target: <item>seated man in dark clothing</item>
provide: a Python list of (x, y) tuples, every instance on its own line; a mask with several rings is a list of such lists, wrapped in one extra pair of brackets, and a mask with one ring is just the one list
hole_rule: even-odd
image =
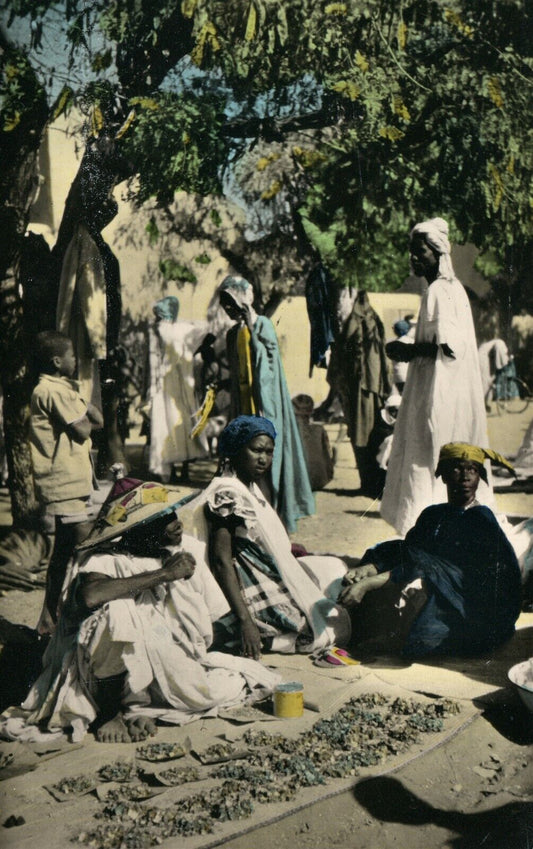
[(519, 566), (513, 549), (491, 510), (476, 501), (476, 492), (480, 477), (487, 479), (483, 463), (485, 457), (508, 466), (504, 458), (492, 451), (463, 443), (452, 443), (442, 447), (436, 472), (447, 486), (448, 503), (427, 507), (403, 540), (394, 540), (380, 544), (366, 551), (359, 566), (348, 573), (346, 586), (338, 601), (356, 610), (369, 590), (391, 593), (392, 585), (396, 585), (396, 626), (389, 624), (389, 633), (394, 632), (395, 638), (388, 646), (386, 634), (383, 648), (390, 651), (401, 650), (404, 655), (414, 657), (436, 654), (474, 655), (493, 650), (512, 636), (521, 605), (521, 580)]

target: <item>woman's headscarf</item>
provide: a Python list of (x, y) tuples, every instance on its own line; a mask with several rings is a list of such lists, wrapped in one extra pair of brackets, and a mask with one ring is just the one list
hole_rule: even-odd
[(254, 291), (252, 285), (244, 277), (228, 275), (221, 283), (219, 289), (219, 294), (225, 292), (233, 298), (239, 307), (247, 306), (251, 307), (254, 299)]
[(179, 309), (179, 301), (177, 297), (173, 296), (166, 296), (155, 303), (152, 308), (155, 315), (158, 319), (167, 320), (173, 323), (177, 320)]
[(231, 421), (224, 429), (221, 433), (218, 439), (218, 453), (223, 457), (231, 457), (235, 455), (255, 437), (261, 435), (267, 435), (274, 441), (276, 437), (276, 432), (274, 426), (270, 420), (261, 416), (251, 416), (241, 415)]
[(437, 217), (416, 224), (411, 231), (410, 236), (411, 241), (413, 236), (419, 234), (423, 235), (427, 244), (439, 254), (439, 276), (451, 281), (456, 277), (451, 260), (451, 246), (448, 237), (448, 224), (444, 219)]

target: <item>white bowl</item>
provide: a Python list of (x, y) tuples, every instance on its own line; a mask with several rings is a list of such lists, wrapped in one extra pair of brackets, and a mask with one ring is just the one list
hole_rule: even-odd
[(519, 695), (526, 707), (533, 713), (533, 657), (511, 667), (508, 673), (509, 680), (516, 686)]

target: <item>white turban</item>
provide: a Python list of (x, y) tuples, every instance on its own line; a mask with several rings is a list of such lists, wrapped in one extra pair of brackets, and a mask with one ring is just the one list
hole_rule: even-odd
[(428, 245), (438, 252), (439, 256), (439, 276), (443, 277), (451, 281), (456, 276), (452, 265), (450, 253), (451, 247), (448, 237), (448, 223), (443, 219), (438, 217), (416, 224), (411, 231), (410, 236), (411, 240), (416, 233), (423, 235)]

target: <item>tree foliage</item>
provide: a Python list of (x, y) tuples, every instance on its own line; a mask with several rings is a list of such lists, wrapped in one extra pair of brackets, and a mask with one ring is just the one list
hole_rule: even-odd
[[(532, 235), (528, 184), (531, 172), (531, 135), (526, 118), (531, 109), (530, 13), (524, 0), (347, 0), (343, 2), (287, 0), (113, 0), (8, 0), (12, 18), (28, 16), (33, 30), (32, 56), (43, 56), (43, 37), (50, 14), (61, 15), (70, 48), (70, 68), (78, 66), (82, 53), (92, 72), (75, 91), (63, 89), (63, 107), (74, 102), (86, 112), (86, 132), (117, 133), (138, 177), (135, 189), (139, 202), (152, 196), (167, 205), (177, 189), (206, 194), (221, 191), (225, 169), (241, 175), (243, 196), (274, 231), (285, 232), (299, 210), (309, 237), (339, 277), (373, 288), (395, 288), (402, 276), (406, 232), (415, 218), (439, 213), (450, 219), (455, 239), (473, 241), (500, 268), (523, 257)], [(19, 111), (10, 96), (3, 133)], [(63, 108), (60, 97), (51, 113)]]
[[(319, 256), (338, 280), (373, 290), (395, 289), (406, 275), (406, 233), (417, 218), (439, 214), (449, 219), (454, 239), (471, 241), (481, 249), (480, 265), (504, 281), (499, 291), (524, 292), (527, 271), (531, 298), (530, 251), (533, 244), (529, 190), (532, 150), (530, 125), (532, 80), (531, 9), (523, 0), (127, 0), (0, 0), (0, 153), (3, 161), (0, 182), (0, 320), (4, 358), (0, 358), (10, 458), (23, 458), (9, 468), (14, 490), (23, 491), (31, 477), (26, 440), (28, 387), (23, 309), (17, 277), (25, 229), (36, 186), (37, 153), (45, 126), (74, 107), (83, 116), (80, 131), (88, 146), (72, 190), (53, 255), (57, 268), (75, 217), (87, 200), (97, 209), (102, 195), (91, 176), (103, 175), (104, 194), (129, 173), (131, 197), (141, 204), (151, 199), (168, 222), (176, 192), (185, 191), (197, 198), (223, 192), (247, 204), (255, 241), (252, 248), (241, 238), (224, 256), (263, 285), (263, 301), (274, 303)], [(162, 253), (160, 273), (172, 281), (197, 278), (201, 263)], [(31, 492), (12, 503), (17, 519), (29, 510)], [(113, 215), (113, 202), (106, 196), (102, 211)], [(156, 223), (146, 237), (159, 240)], [(183, 215), (174, 224), (184, 229)]]

